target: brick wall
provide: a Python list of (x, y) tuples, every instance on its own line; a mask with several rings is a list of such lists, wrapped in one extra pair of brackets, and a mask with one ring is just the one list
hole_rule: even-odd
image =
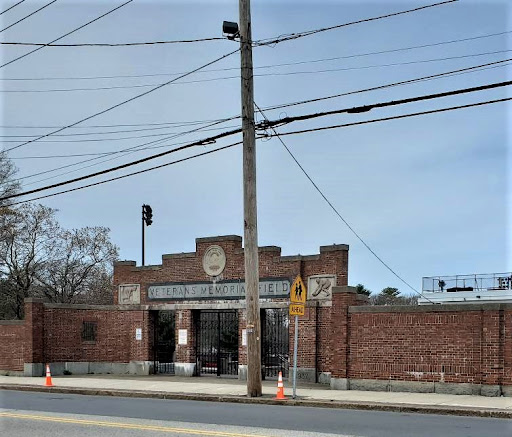
[[(82, 306), (46, 305), (44, 312), (45, 327), (44, 332), (44, 354), (46, 362), (113, 362), (126, 363), (132, 361), (139, 361), (150, 360), (151, 323), (148, 311), (136, 310), (120, 310), (114, 307), (106, 308), (90, 306)], [(97, 330), (95, 342), (82, 339), (83, 322), (96, 322)], [(136, 328), (142, 328), (142, 340), (136, 340)]]
[(398, 380), (403, 381), (482, 384), (487, 385), (511, 385), (512, 353), (512, 310), (503, 304), (489, 304), (485, 305), (452, 305), (411, 307), (352, 307), (348, 309), (348, 348), (345, 377), (357, 379)]
[(23, 371), (24, 367), (26, 349), (25, 332), (25, 321), (0, 321), (0, 370), (9, 371)]

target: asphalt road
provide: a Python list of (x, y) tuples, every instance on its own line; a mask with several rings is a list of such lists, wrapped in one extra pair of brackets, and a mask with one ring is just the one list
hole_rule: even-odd
[(309, 436), (320, 437), (324, 435), (378, 437), (480, 437), (485, 436), (512, 437), (512, 420), (485, 418), (431, 415), (301, 407), (292, 407), (192, 401), (127, 398), (9, 391), (0, 391), (0, 402), (2, 427), (10, 437), (33, 435), (40, 437), (89, 436), (99, 435), (118, 436), (166, 435), (177, 436), (194, 435), (232, 437), (249, 435), (291, 437)]

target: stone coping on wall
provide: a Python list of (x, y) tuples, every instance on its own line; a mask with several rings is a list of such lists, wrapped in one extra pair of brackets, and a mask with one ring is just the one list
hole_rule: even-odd
[(0, 325), (24, 325), (25, 321), (23, 320), (0, 320)]
[(411, 313), (442, 312), (457, 312), (480, 311), (489, 311), (512, 310), (512, 304), (508, 303), (498, 303), (478, 304), (480, 303), (471, 304), (465, 303), (467, 304), (444, 304), (422, 305), (414, 306), (410, 305), (388, 306), (382, 306), (378, 305), (374, 306), (350, 306), (348, 310), (351, 313), (402, 313), (406, 312)]
[(222, 236), (202, 237), (196, 238), (196, 244), (203, 243), (209, 243), (227, 241), (231, 241), (242, 242), (242, 237), (237, 235), (226, 235)]
[(119, 311), (139, 311), (143, 309), (143, 306), (139, 305), (99, 305), (77, 304), (72, 304), (50, 303), (44, 303), (44, 308), (55, 309), (61, 309), (84, 310), (96, 310)]

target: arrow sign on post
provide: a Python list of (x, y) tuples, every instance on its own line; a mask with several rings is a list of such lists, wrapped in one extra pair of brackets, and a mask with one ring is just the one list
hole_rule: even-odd
[(289, 314), (295, 316), (294, 345), (294, 353), (293, 376), (293, 399), (296, 399), (296, 385), (297, 363), (298, 339), (298, 315), (303, 316), (305, 313), (305, 305), (307, 294), (306, 287), (299, 274), (292, 285), (290, 292), (290, 297)]

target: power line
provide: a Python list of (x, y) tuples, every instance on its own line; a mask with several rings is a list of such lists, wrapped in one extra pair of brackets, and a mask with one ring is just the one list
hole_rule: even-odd
[[(489, 104), (499, 103), (512, 100), (512, 97), (506, 98), (487, 101), (470, 104), (451, 107), (427, 111), (418, 112), (409, 114), (388, 117), (344, 124), (333, 125), (322, 127), (289, 132), (279, 133), (280, 136), (293, 135), (320, 131), (354, 126), (386, 121), (413, 117), (423, 115), (445, 112), (455, 110), (481, 106)], [(265, 135), (268, 137), (272, 135)]]
[(89, 184), (84, 186), (74, 188), (38, 197), (17, 202), (4, 206), (8, 207), (55, 196), (95, 186), (129, 177), (165, 167), (210, 154), (229, 148), (242, 144), (242, 142), (236, 142), (225, 146), (212, 150), (204, 152), (184, 158), (135, 172), (98, 182)]
[(123, 105), (149, 94), (180, 79), (190, 75), (229, 56), (239, 51), (239, 48), (233, 51), (219, 57), (214, 60), (200, 66), (191, 71), (157, 86), (149, 90), (123, 101), (106, 109), (86, 117), (78, 121), (44, 135), (42, 135), (37, 138), (22, 143), (16, 146), (6, 149), (6, 151), (10, 151), (60, 132), (70, 127), (74, 126), (110, 111)]
[(32, 54), (38, 51), (47, 46), (47, 45), (62, 39), (95, 22), (106, 16), (123, 7), (132, 2), (134, 0), (128, 0), (128, 1), (114, 8), (94, 19), (84, 24), (61, 36), (53, 40), (49, 43), (41, 46), (16, 58), (13, 59), (1, 65), (0, 64), (0, 68), (4, 67), (15, 62)]
[(224, 37), (210, 37), (204, 38), (182, 40), (175, 40), (155, 41), (143, 42), (121, 43), (86, 43), (64, 44), (54, 44), (50, 43), (46, 44), (42, 43), (24, 42), (0, 42), (0, 45), (23, 46), (36, 46), (59, 47), (124, 47), (137, 46), (160, 45), (170, 44), (187, 43), (191, 43), (211, 41), (228, 40)]
[(315, 118), (344, 113), (353, 114), (367, 112), (373, 109), (393, 106), (427, 100), (429, 100), (451, 96), (476, 92), (503, 87), (512, 85), (512, 80), (503, 82), (488, 84), (475, 87), (454, 90), (440, 93), (424, 95), (415, 97), (360, 106), (316, 113), (290, 117), (285, 117), (281, 119), (267, 122), (266, 121), (259, 124), (259, 128), (264, 129), (276, 126), (280, 126), (288, 124), (292, 122), (308, 120)]
[[(253, 77), (261, 77), (282, 76), (325, 73), (345, 71), (350, 71), (367, 69), (391, 67), (444, 61), (491, 55), (511, 52), (512, 49), (503, 50), (447, 57), (422, 60), (370, 65), (354, 67), (347, 67), (318, 70), (281, 72), (254, 74)], [(104, 91), (105, 90), (126, 89), (152, 87), (158, 84), (140, 84), (138, 85), (121, 85), (94, 87), (70, 88), (37, 89), (9, 90), (0, 90), (0, 93), (39, 93), (62, 92)], [(233, 76), (217, 77), (206, 79), (200, 79), (189, 81), (183, 81), (178, 83), (179, 85), (186, 84), (208, 82), (232, 79), (239, 79), (239, 76)], [(260, 68), (272, 68), (275, 66), (265, 66)], [(210, 72), (215, 70), (207, 70), (203, 72)], [(176, 73), (170, 73), (167, 75), (176, 75)]]
[(194, 146), (210, 144), (215, 142), (219, 139), (242, 132), (241, 128), (223, 132), (211, 137), (202, 140), (196, 141), (169, 151), (162, 152), (157, 154), (111, 168), (58, 183), (47, 186), (0, 198), (0, 200), (5, 200), (26, 195), (35, 193), (73, 183), (119, 170), (143, 163), (166, 155), (187, 149)]
[[(423, 297), (425, 297), (407, 282), (378, 255), (366, 242), (360, 235), (348, 222), (341, 214), (333, 204), (327, 197), (300, 163), (282, 139), (276, 129), (272, 127), (274, 134), (294, 161), (316, 190), (339, 218), (367, 249), (371, 252), (374, 257), (396, 277), (416, 293)], [(255, 103), (256, 107), (268, 124), (270, 121), (258, 105)], [(435, 303), (428, 299), (430, 302)]]
[(455, 2), (459, 0), (446, 0), (438, 3), (422, 6), (407, 10), (359, 20), (313, 30), (297, 33), (282, 35), (276, 38), (258, 40), (253, 43), (254, 46), (273, 45), (286, 41), (292, 40), (340, 28), (356, 24), (364, 23), (392, 17), (414, 12)]
[[(135, 139), (156, 137), (160, 137), (165, 136), (170, 134), (174, 134), (177, 132), (164, 132), (162, 133), (150, 134), (142, 135), (138, 135), (126, 137), (104, 138), (80, 139), (51, 140), (43, 140), (38, 143), (81, 143), (90, 142), (119, 141), (123, 141), (131, 139)], [(19, 140), (0, 140), (0, 143), (8, 143), (19, 142)], [(219, 128), (214, 128), (210, 129), (201, 129), (204, 131), (213, 131), (221, 129)], [(236, 126), (226, 126), (226, 128), (231, 128)], [(96, 133), (90, 133), (86, 135), (93, 135)]]
[[(75, 137), (97, 135), (109, 135), (121, 133), (141, 132), (161, 130), (174, 128), (181, 127), (187, 127), (191, 125), (169, 125), (157, 127), (146, 128), (136, 129), (118, 130), (114, 131), (86, 132), (66, 134), (57, 134), (52, 137)], [(0, 135), (0, 138), (33, 138), (39, 136), (40, 134), (35, 135)], [(168, 132), (163, 134), (164, 135), (172, 132)], [(206, 124), (204, 123), (196, 123), (199, 124)]]
[[(486, 38), (512, 33), (512, 30), (495, 33), (487, 34), (464, 38), (406, 47), (354, 54), (311, 60), (300, 61), (284, 63), (259, 66), (254, 67), (254, 69), (262, 69), (322, 62), (357, 58), (362, 57), (406, 51), (443, 45), (471, 41), (479, 39)], [(168, 76), (171, 74), (181, 74), (179, 73), (153, 73), (151, 74), (122, 75), (85, 76), (65, 77), (48, 77), (32, 78), (28, 77), (22, 78), (0, 78), (0, 81), (36, 81), (59, 80), (86, 80), (109, 79), (132, 78)], [(238, 70), (240, 67), (229, 67), (231, 68), (213, 69), (209, 69), (201, 72), (205, 73)], [(8, 44), (0, 42), (0, 44)]]
[[(206, 127), (211, 127), (229, 120), (228, 118), (224, 120), (220, 120), (202, 127), (199, 127), (192, 130), (180, 133), (164, 138), (143, 143), (129, 148), (107, 153), (106, 155), (120, 155), (107, 159), (73, 170), (62, 173), (61, 174), (39, 180), (26, 185), (30, 185), (57, 177), (69, 174), (79, 170), (88, 168), (123, 157), (142, 150), (165, 147), (169, 147), (172, 145), (162, 146), (154, 146), (157, 144), (180, 137), (185, 135), (203, 130)], [(73, 167), (88, 162), (96, 161), (102, 157), (103, 156), (92, 158), (84, 160), (52, 169), (36, 173), (19, 179), (15, 179), (14, 181), (21, 181), (36, 176), (54, 172), (61, 169)]]
[(2, 15), (12, 9), (25, 1), (26, 0), (22, 0), (18, 2), (1, 12), (0, 11), (0, 15)]
[[(23, 21), (27, 19), (33, 15), (44, 9), (57, 1), (58, 0), (54, 0), (50, 2), (29, 14), (23, 17), (17, 21), (6, 27), (0, 30), (0, 33), (3, 32), (8, 29)], [(13, 7), (16, 6), (15, 4)]]
[[(172, 150), (164, 152), (104, 170), (69, 180), (47, 186), (0, 198), (0, 200), (5, 200), (54, 188), (122, 169), (135, 165), (179, 151), (195, 146), (209, 144), (221, 138), (239, 133), (243, 130), (239, 128), (234, 130), (223, 132), (211, 137), (188, 144)], [(477, 106), (511, 100), (512, 98), (502, 99), (471, 104), (410, 114), (379, 119), (311, 129), (279, 134), (282, 135), (289, 135), (350, 126), (370, 123), (409, 117)], [(329, 113), (322, 113), (312, 114), (295, 117), (289, 117), (286, 123), (305, 120), (326, 115), (332, 115), (332, 111)], [(282, 120), (276, 120), (272, 121), (265, 121), (257, 124), (256, 127), (259, 130), (275, 127), (282, 124)], [(368, 106), (338, 110), (337, 113), (345, 112), (352, 113), (359, 113), (361, 108), (367, 108)], [(432, 98), (432, 96), (421, 96), (415, 98), (405, 99), (404, 103)], [(396, 100), (395, 102), (385, 102), (373, 105), (375, 107), (379, 107), (390, 106), (390, 103), (394, 104), (398, 104)], [(447, 93), (440, 93), (440, 98), (449, 95), (454, 95), (452, 91)], [(457, 95), (468, 90), (456, 90)], [(487, 85), (485, 89), (489, 89)]]
[[(77, 129), (100, 128), (123, 127), (146, 126), (156, 126), (171, 125), (180, 127), (188, 125), (192, 125), (203, 124), (222, 120), (221, 119), (217, 119), (215, 120), (206, 120), (173, 122), (151, 123), (142, 123), (122, 124), (118, 124), (100, 125), (74, 126), (69, 129)], [(49, 125), (41, 126), (17, 125), (0, 125), (0, 128), (19, 129), (55, 129), (63, 127), (61, 126)]]
[(378, 90), (392, 87), (424, 81), (455, 75), (469, 73), (467, 72), (479, 71), (491, 66), (504, 66), (506, 62), (512, 61), (512, 58), (502, 60), (478, 65), (461, 69), (453, 70), (437, 74), (420, 77), (397, 82), (390, 83), (373, 87), (337, 94), (329, 96), (299, 101), (290, 103), (271, 106), (265, 108), (265, 110), (273, 110), (310, 103), (322, 101), (345, 96), (366, 92)]

